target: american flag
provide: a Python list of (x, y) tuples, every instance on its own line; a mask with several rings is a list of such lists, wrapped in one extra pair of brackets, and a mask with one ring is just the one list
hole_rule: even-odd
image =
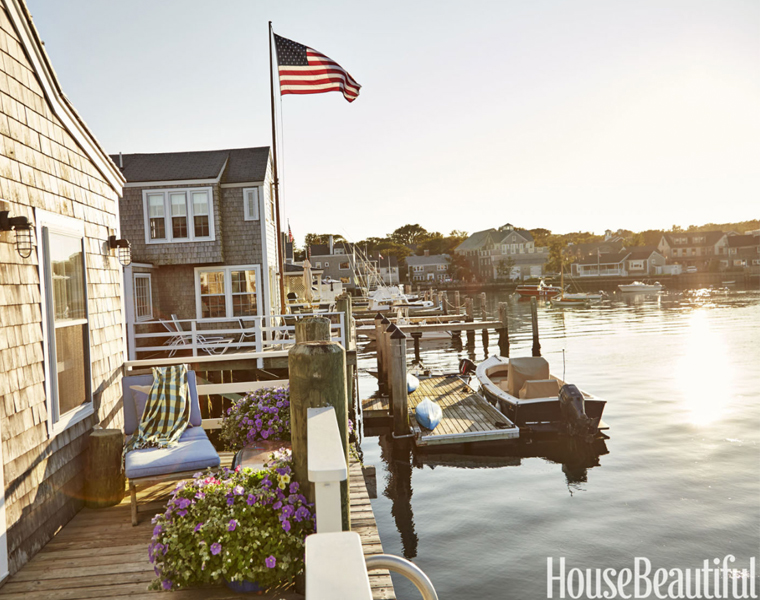
[(294, 238), (288, 221), (288, 240), (291, 244), (294, 240)]
[(361, 86), (352, 78), (350, 74), (334, 61), (316, 50), (274, 34), (276, 48), (281, 91), (281, 95), (290, 94), (310, 94), (337, 91), (342, 92), (346, 100), (351, 102), (357, 98)]

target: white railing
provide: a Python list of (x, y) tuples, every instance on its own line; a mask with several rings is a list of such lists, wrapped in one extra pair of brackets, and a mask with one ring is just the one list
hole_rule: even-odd
[[(140, 355), (166, 353), (169, 359), (179, 352), (188, 353), (193, 357), (216, 356), (225, 355), (224, 360), (232, 358), (247, 358), (240, 354), (257, 353), (266, 353), (268, 357), (274, 357), (273, 352), (286, 352), (295, 342), (295, 320), (315, 316), (329, 318), (332, 322), (331, 329), (332, 339), (345, 347), (348, 339), (344, 312), (321, 312), (289, 315), (253, 316), (212, 319), (176, 319), (145, 321), (129, 324), (129, 358), (134, 361)], [(258, 367), (264, 366), (261, 358)]]
[(342, 531), (341, 487), (340, 482), (346, 480), (348, 476), (346, 458), (341, 441), (334, 407), (307, 408), (307, 461), (309, 481), (315, 484), (316, 522), (317, 531), (321, 533), (338, 532)]

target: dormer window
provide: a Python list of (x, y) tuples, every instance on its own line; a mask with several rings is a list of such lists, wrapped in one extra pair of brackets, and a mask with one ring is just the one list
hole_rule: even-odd
[(196, 241), (211, 241), (215, 240), (212, 213), (212, 188), (191, 188), (183, 189), (150, 190), (143, 192), (146, 243), (174, 243)]

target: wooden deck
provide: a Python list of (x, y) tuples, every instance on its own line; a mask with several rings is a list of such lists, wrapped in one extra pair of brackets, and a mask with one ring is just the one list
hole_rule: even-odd
[[(416, 434), (415, 443), (420, 446), (514, 439), (519, 437), (519, 430), (505, 416), (456, 376), (436, 376), (420, 380), (420, 386), (408, 398), (410, 417), (410, 424)], [(441, 422), (434, 431), (423, 428), (417, 422), (414, 416), (415, 407), (427, 397), (441, 407), (443, 415)], [(497, 423), (506, 424), (507, 428), (497, 427)]]
[[(154, 600), (160, 592), (147, 590), (155, 576), (146, 551), (154, 528), (150, 516), (162, 510), (176, 482), (152, 486), (139, 494), (140, 522), (137, 527), (131, 527), (129, 494), (118, 506), (102, 509), (83, 509), (26, 565), (0, 587), (0, 598), (11, 600), (69, 600), (90, 599), (129, 600)], [(360, 465), (352, 461), (350, 472), (351, 510), (353, 529), (360, 534), (365, 554), (383, 553)], [(173, 592), (165, 597), (174, 600), (212, 600), (244, 597), (222, 586)], [(369, 573), (374, 599), (394, 599), (395, 595), (388, 571), (376, 571)], [(263, 599), (302, 600), (303, 596), (287, 588), (257, 598)], [(222, 453), (222, 465), (231, 465), (232, 453)]]

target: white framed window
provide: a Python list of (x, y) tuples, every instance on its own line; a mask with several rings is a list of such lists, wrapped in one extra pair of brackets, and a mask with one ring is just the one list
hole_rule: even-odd
[(201, 241), (213, 241), (215, 237), (213, 214), (213, 192), (211, 187), (203, 188), (149, 190), (143, 191), (143, 199), (145, 234), (145, 240), (147, 244)]
[(203, 320), (255, 316), (260, 314), (261, 307), (260, 288), (260, 265), (237, 265), (233, 266), (209, 267), (195, 267), (196, 309), (196, 319)]
[(38, 210), (36, 215), (39, 241), (38, 256), (40, 271), (45, 371), (49, 435), (54, 436), (93, 413), (91, 370), (89, 313), (87, 293), (86, 255), (84, 249), (84, 225), (82, 221)]
[(150, 273), (135, 273), (133, 277), (134, 302), (135, 318), (136, 321), (147, 321), (153, 319), (152, 290), (152, 282)]
[(320, 269), (321, 267), (321, 263), (319, 262), (315, 262), (315, 265), (314, 265), (316, 269)]
[(642, 260), (632, 260), (630, 261), (629, 262), (629, 268), (633, 270), (634, 269), (639, 270), (644, 269), (644, 261)]
[(419, 265), (415, 265), (414, 267), (413, 265), (413, 271), (416, 272), (423, 272), (424, 270), (424, 266)]
[(447, 269), (447, 265), (437, 265), (437, 270), (440, 271), (446, 271)]
[(342, 270), (349, 270), (350, 268), (350, 264), (347, 260), (346, 262), (340, 262), (339, 265), (339, 269)]
[(259, 205), (260, 187), (256, 187), (252, 188), (243, 188), (244, 208), (244, 220), (248, 221), (259, 220)]

